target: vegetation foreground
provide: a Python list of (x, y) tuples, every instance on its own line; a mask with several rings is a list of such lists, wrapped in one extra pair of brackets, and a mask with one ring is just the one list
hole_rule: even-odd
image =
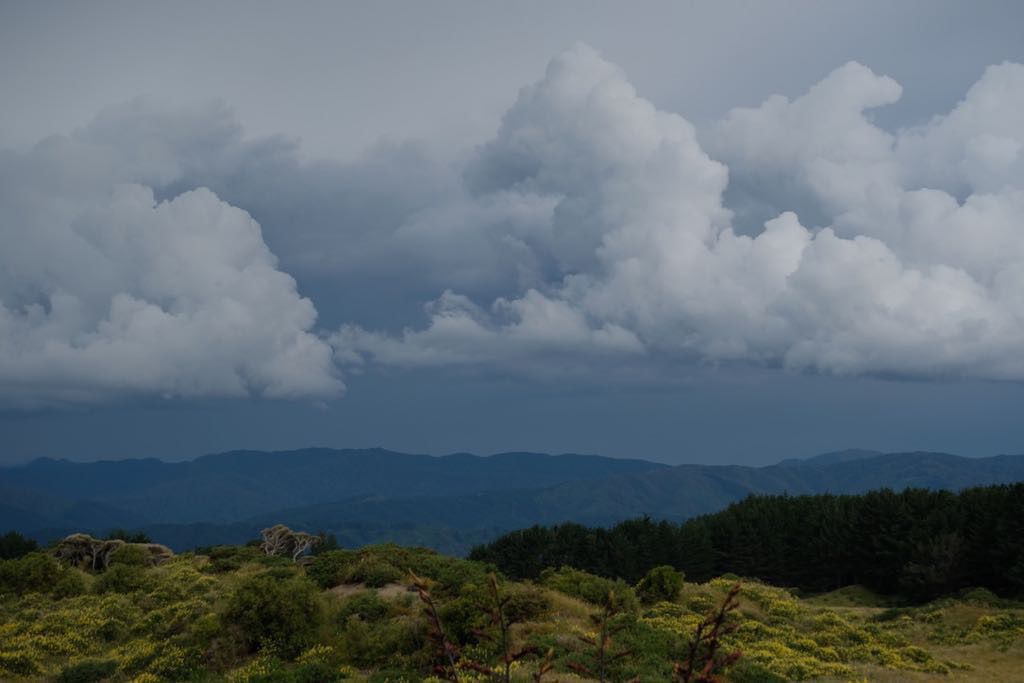
[[(569, 568), (547, 569), (535, 581), (505, 581), (489, 564), (443, 556), (432, 551), (387, 545), (351, 550), (326, 550), (299, 563), (252, 545), (219, 547), (173, 556), (155, 567), (134, 545), (115, 549), (103, 571), (75, 569), (40, 551), (0, 563), (0, 678), (6, 680), (115, 681), (418, 681), (422, 680), (617, 681), (719, 680), (761, 682), (796, 680), (843, 681), (1018, 680), (1024, 665), (1024, 607), (979, 588), (915, 607), (893, 607), (877, 595), (856, 585), (803, 600), (785, 589), (728, 576), (691, 584), (669, 567), (654, 568), (634, 586)], [(738, 583), (738, 609), (723, 609)]]

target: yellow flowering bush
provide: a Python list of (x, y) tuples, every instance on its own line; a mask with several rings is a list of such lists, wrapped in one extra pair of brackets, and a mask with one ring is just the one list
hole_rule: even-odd
[(227, 679), (230, 683), (249, 683), (266, 679), (282, 671), (282, 666), (279, 660), (271, 657), (257, 657), (249, 662), (245, 665), (234, 670), (228, 674)]

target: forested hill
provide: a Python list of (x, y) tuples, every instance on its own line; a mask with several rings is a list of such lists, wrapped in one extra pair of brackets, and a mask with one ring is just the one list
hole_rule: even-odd
[(378, 450), (346, 451), (313, 449), (275, 453), (237, 451), (178, 464), (152, 460), (88, 463), (42, 460), (18, 467), (0, 469), (0, 529), (15, 529), (44, 542), (72, 531), (86, 530), (103, 533), (114, 527), (142, 529), (177, 549), (220, 543), (240, 543), (254, 537), (260, 528), (279, 522), (298, 528), (333, 533), (346, 547), (385, 541), (427, 546), (460, 555), (475, 545), (517, 528), (568, 521), (603, 526), (644, 515), (676, 522), (723, 508), (751, 494), (857, 493), (885, 487), (959, 490), (963, 487), (1024, 481), (1024, 455), (974, 459), (939, 453), (880, 454), (868, 451), (846, 451), (764, 467), (689, 465), (671, 467), (658, 463), (587, 456), (508, 453), (484, 458), (465, 454), (436, 457)]
[(506, 576), (538, 579), (546, 569), (570, 566), (603, 576), (634, 581), (658, 565), (670, 565), (698, 582), (727, 572), (813, 592), (822, 592), (857, 583), (884, 594), (898, 594), (920, 602), (970, 587), (984, 587), (1006, 597), (1024, 596), (1024, 482), (1020, 484), (973, 488), (957, 493), (919, 489), (873, 491), (863, 495), (752, 496), (715, 514), (700, 516), (679, 525), (645, 518), (623, 522), (610, 528), (589, 528), (575, 524), (531, 528), (514, 532), (472, 550), (470, 558), (495, 564)]

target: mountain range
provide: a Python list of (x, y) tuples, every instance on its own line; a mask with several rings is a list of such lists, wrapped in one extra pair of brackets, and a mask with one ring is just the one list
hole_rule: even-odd
[(385, 541), (425, 545), (454, 554), (515, 528), (569, 521), (601, 526), (641, 515), (677, 521), (719, 509), (755, 493), (856, 493), (884, 487), (899, 489), (910, 487), (957, 490), (971, 486), (1024, 481), (1024, 455), (969, 458), (934, 452), (887, 453), (852, 449), (763, 467), (731, 465), (667, 465), (650, 461), (570, 454), (505, 453), (484, 457), (461, 453), (438, 457), (372, 449), (353, 450), (305, 449), (279, 452), (233, 451), (175, 463), (146, 459), (81, 463), (46, 458), (0, 470), (0, 530), (14, 529), (45, 542), (74, 531), (105, 532), (115, 527), (140, 530), (178, 550), (201, 545), (244, 542), (257, 536), (260, 528), (280, 522), (301, 530), (332, 532), (344, 546)]

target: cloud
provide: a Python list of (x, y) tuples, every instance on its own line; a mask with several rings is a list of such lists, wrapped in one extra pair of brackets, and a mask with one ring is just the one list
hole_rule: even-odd
[(124, 158), (123, 150), (91, 140), (50, 138), (28, 154), (0, 154), (0, 322), (0, 403), (19, 405), (92, 402), (130, 396), (196, 397), (200, 396), (333, 397), (344, 391), (327, 344), (312, 332), (317, 313), (311, 301), (298, 295), (295, 280), (277, 268), (277, 260), (263, 241), (259, 225), (244, 211), (225, 203), (207, 189), (186, 192), (165, 201), (157, 201), (150, 187), (126, 181), (130, 178), (168, 179), (175, 167), (159, 149), (139, 150), (134, 158)]
[[(775, 94), (756, 108), (736, 108), (701, 137), (711, 154), (730, 167), (732, 199), (743, 217), (771, 218), (786, 210), (797, 210), (825, 223), (843, 210), (875, 202), (877, 193), (884, 194), (897, 183), (900, 169), (892, 153), (894, 137), (871, 123), (869, 110), (899, 101), (903, 88), (891, 78), (877, 75), (861, 64), (851, 62), (833, 71), (804, 94), (792, 100)], [(760, 231), (763, 221), (751, 218), (739, 228), (755, 233)], [(760, 212), (745, 210), (748, 203), (762, 208)]]
[(1024, 122), (1019, 115), (1024, 103), (1024, 65), (1009, 62), (988, 67), (980, 79), (949, 114), (936, 117), (931, 121), (903, 132), (898, 139), (897, 154), (903, 168), (907, 170), (906, 184), (910, 187), (929, 187), (943, 190), (959, 197), (980, 193), (997, 194), (1024, 187)]
[[(658, 110), (634, 91), (622, 71), (582, 44), (553, 60), (542, 80), (522, 90), (493, 140), (482, 146), (463, 172), (472, 208), (492, 210), (482, 230), (499, 226), (535, 277), (527, 288), (511, 289), (490, 306), (501, 310), (549, 309), (574, 322), (575, 333), (521, 340), (518, 325), (486, 325), (465, 298), (455, 312), (441, 300), (424, 327), (389, 336), (347, 326), (331, 340), (343, 364), (354, 358), (385, 364), (518, 364), (522, 355), (573, 344), (583, 357), (594, 352), (596, 334), (615, 329), (632, 355), (642, 351), (657, 363), (748, 362), (840, 374), (1024, 379), (1024, 365), (1017, 350), (1024, 341), (1024, 240), (1020, 231), (1024, 196), (1019, 154), (1024, 137), (1015, 109), (1024, 89), (1020, 65), (991, 67), (952, 113), (910, 130), (888, 132), (873, 123), (869, 110), (898, 101), (902, 86), (856, 62), (841, 66), (795, 100), (776, 95), (754, 109), (736, 109), (701, 136), (682, 116)], [(523, 218), (525, 205), (550, 209)], [(759, 212), (768, 218), (755, 226), (748, 221)]]
[(109, 108), (71, 136), (46, 139), (27, 155), (0, 151), (0, 400), (27, 403), (98, 400), (125, 395), (337, 397), (343, 389), (338, 370), (361, 372), (377, 367), (460, 367), (543, 376), (587, 373), (599, 379), (628, 372), (669, 378), (696, 363), (753, 364), (835, 374), (1024, 379), (1024, 242), (1021, 231), (1024, 200), (1024, 66), (1009, 63), (990, 67), (951, 111), (904, 130), (885, 130), (874, 122), (874, 110), (899, 101), (902, 85), (855, 62), (840, 66), (798, 97), (775, 96), (700, 130), (678, 114), (660, 110), (635, 91), (623, 71), (583, 44), (553, 58), (541, 79), (521, 89), (491, 139), (474, 150), (433, 151), (418, 142), (379, 142), (350, 162), (302, 159), (297, 142), (278, 137), (249, 140), (231, 111), (221, 104), (180, 109), (142, 99)]
[(644, 354), (644, 347), (633, 333), (616, 324), (591, 325), (580, 310), (563, 301), (550, 299), (530, 289), (522, 298), (513, 300), (497, 299), (486, 312), (464, 296), (447, 291), (427, 307), (430, 318), (429, 326), (422, 330), (407, 329), (398, 337), (367, 331), (356, 325), (346, 325), (330, 338), (342, 361), (359, 367), (369, 355), (375, 363), (411, 368), (444, 365), (466, 366), (489, 365), (535, 375), (581, 374), (596, 357), (617, 361)]

